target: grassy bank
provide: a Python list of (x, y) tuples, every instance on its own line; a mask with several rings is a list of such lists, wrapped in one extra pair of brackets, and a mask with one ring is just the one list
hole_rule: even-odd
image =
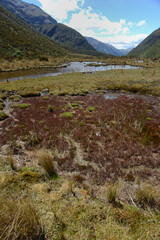
[(28, 93), (37, 94), (45, 88), (48, 88), (52, 94), (56, 95), (69, 94), (76, 94), (84, 92), (99, 90), (122, 90), (132, 92), (147, 93), (145, 94), (160, 95), (160, 69), (158, 65), (157, 67), (144, 69), (132, 70), (114, 70), (102, 72), (98, 72), (91, 74), (73, 73), (69, 74), (65, 74), (58, 76), (33, 79), (27, 79), (18, 81), (10, 82), (0, 83), (1, 92), (10, 91), (18, 91), (19, 95), (27, 96)]

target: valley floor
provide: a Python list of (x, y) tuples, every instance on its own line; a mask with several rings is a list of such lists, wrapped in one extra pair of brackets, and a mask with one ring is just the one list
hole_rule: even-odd
[[(0, 121), (0, 186), (1, 194), (0, 203), (2, 207), (0, 214), (0, 239), (77, 239), (117, 240), (160, 239), (160, 103), (160, 69), (158, 63), (152, 68), (133, 70), (117, 70), (92, 74), (73, 73), (54, 77), (0, 83)], [(39, 96), (41, 91), (46, 88), (50, 89), (48, 94), (44, 96)]]

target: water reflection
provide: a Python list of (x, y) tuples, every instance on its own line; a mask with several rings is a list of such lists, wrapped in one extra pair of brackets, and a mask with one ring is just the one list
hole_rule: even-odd
[(44, 69), (39, 70), (23, 71), (22, 70), (20, 71), (9, 73), (7, 73), (5, 77), (1, 80), (0, 81), (11, 81), (20, 80), (26, 78), (37, 78), (44, 77), (55, 76), (66, 73), (78, 72), (87, 73), (93, 73), (98, 71), (102, 71), (118, 69), (138, 69), (142, 67), (138, 67), (129, 65), (106, 65), (108, 66), (101, 65), (101, 63), (94, 62), (95, 64), (99, 64), (98, 66), (89, 66), (87, 65), (93, 62), (72, 62), (69, 65), (61, 68), (53, 69), (48, 69), (42, 70)]
[(109, 94), (105, 94), (104, 96), (106, 100), (115, 99), (119, 96)]

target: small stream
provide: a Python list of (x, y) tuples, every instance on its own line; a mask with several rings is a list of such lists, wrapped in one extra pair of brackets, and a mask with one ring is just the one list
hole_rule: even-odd
[[(6, 73), (1, 73), (0, 76), (0, 81), (2, 82), (9, 81), (13, 81), (20, 80), (26, 78), (37, 78), (44, 77), (55, 76), (66, 73), (81, 72), (85, 74), (86, 73), (92, 74), (98, 71), (102, 71), (120, 69), (139, 69), (143, 67), (139, 67), (128, 65), (109, 65), (103, 66), (101, 62), (71, 62), (70, 64), (61, 68), (55, 68), (57, 69), (51, 68), (46, 69), (22, 70), (14, 72)], [(92, 63), (97, 65), (95, 66), (88, 66), (88, 64), (93, 64)]]

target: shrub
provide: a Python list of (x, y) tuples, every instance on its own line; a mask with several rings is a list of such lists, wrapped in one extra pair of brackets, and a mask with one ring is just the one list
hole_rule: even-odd
[(37, 154), (38, 161), (39, 163), (44, 169), (50, 177), (57, 177), (58, 175), (53, 163), (53, 159), (51, 153), (46, 150), (40, 150)]
[(44, 56), (43, 56), (39, 58), (39, 61), (48, 61), (48, 58)]
[(17, 200), (17, 198), (15, 199), (8, 196), (2, 196), (0, 200), (1, 211), (0, 212), (0, 239), (23, 239), (25, 240), (30, 239), (35, 240), (40, 239), (44, 239), (44, 236), (42, 228), (40, 223), (39, 218), (36, 212), (33, 204), (25, 199), (21, 199)]
[(61, 114), (60, 117), (65, 118), (72, 118), (73, 117), (73, 113), (71, 112), (65, 112)]
[(34, 90), (34, 92), (32, 91), (23, 90), (19, 92), (20, 96), (25, 97), (33, 97), (40, 96), (40, 92)]

